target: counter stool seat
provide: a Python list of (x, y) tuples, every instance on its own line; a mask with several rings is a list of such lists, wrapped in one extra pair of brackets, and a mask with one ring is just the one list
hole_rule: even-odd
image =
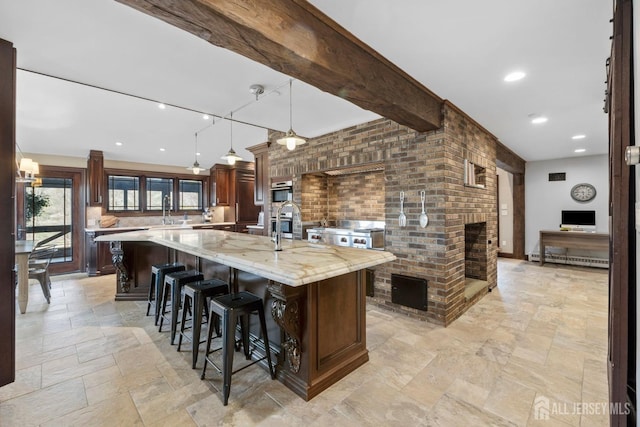
[[(271, 357), (263, 304), (263, 300), (255, 295), (245, 291), (229, 294), (213, 298), (210, 304), (210, 308), (208, 332), (204, 366), (202, 372), (201, 379), (205, 378), (207, 363), (212, 364), (223, 376), (223, 405), (227, 405), (230, 392), (232, 374), (261, 361), (266, 358), (272, 380), (276, 378), (271, 361)], [(249, 347), (249, 315), (255, 313), (259, 316), (263, 341), (266, 355), (246, 365), (234, 372), (233, 367), (233, 359), (236, 341), (235, 334), (237, 321), (240, 320), (242, 343), (247, 361), (251, 359), (251, 353)], [(222, 318), (222, 347), (211, 351), (212, 334), (215, 327), (213, 323), (216, 315)], [(222, 349), (222, 369), (218, 368), (209, 356), (212, 352)]]
[[(166, 274), (164, 284), (162, 288), (162, 302), (159, 325), (159, 332), (162, 332), (163, 321), (166, 320), (170, 323), (171, 339), (171, 343), (173, 346), (177, 329), (178, 315), (180, 307), (180, 296), (182, 287), (189, 283), (204, 280), (203, 274), (196, 270), (187, 270)], [(170, 299), (171, 303), (170, 309), (167, 313), (167, 303)]]
[(154, 307), (154, 324), (158, 325), (161, 303), (161, 288), (164, 283), (165, 274), (186, 270), (186, 266), (181, 263), (165, 263), (163, 264), (156, 264), (151, 266), (151, 276), (148, 297), (148, 302), (146, 316), (149, 316), (152, 304)]
[[(178, 344), (177, 351), (180, 351), (183, 337), (192, 342), (192, 369), (195, 369), (197, 361), (199, 349), (199, 344), (207, 341), (200, 341), (201, 328), (203, 311), (206, 305), (205, 302), (210, 300), (214, 297), (223, 295), (229, 293), (229, 287), (227, 283), (218, 279), (210, 279), (187, 284), (182, 289), (182, 313), (178, 338)], [(187, 312), (192, 309), (191, 324), (190, 328), (186, 326), (187, 320)], [(218, 325), (218, 319), (212, 322), (215, 327), (217, 336), (220, 336)], [(185, 334), (185, 329), (191, 329), (191, 334)], [(209, 316), (206, 310), (205, 315), (208, 321)]]

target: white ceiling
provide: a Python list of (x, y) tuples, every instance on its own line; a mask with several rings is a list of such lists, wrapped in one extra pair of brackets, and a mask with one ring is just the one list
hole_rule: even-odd
[[(607, 153), (607, 119), (602, 110), (605, 86), (605, 61), (610, 51), (611, 3), (600, 0), (449, 0), (445, 1), (425, 0), (311, 0), (313, 4), (438, 95), (457, 105), (527, 161), (576, 156), (574, 148), (586, 148), (584, 155)], [(282, 131), (289, 129), (288, 77), (112, 0), (0, 0), (0, 38), (15, 43), (19, 68), (221, 116), (248, 104), (234, 114), (234, 119)], [(23, 152), (86, 157), (90, 149), (103, 150), (106, 159), (189, 167), (194, 161), (194, 134), (199, 131), (199, 163), (206, 168), (219, 161), (230, 145), (230, 123), (223, 120), (202, 131), (212, 120), (204, 120), (201, 114), (169, 106), (161, 111), (154, 102), (19, 70), (17, 89), (17, 140)], [(298, 134), (313, 137), (380, 117), (299, 81), (293, 83), (293, 128)], [(243, 148), (266, 141), (266, 129), (237, 123), (233, 127), (233, 146), (248, 161), (253, 156)], [(513, 69), (527, 72), (527, 78), (507, 85), (502, 78)], [(262, 84), (267, 92), (256, 102), (249, 90), (251, 84)], [(545, 115), (549, 120), (543, 125), (531, 125), (529, 115)], [(570, 137), (585, 133), (586, 138), (576, 142)]]

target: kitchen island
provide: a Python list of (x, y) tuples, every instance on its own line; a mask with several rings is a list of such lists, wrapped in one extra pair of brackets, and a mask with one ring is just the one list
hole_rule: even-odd
[[(292, 240), (283, 240), (282, 251), (276, 252), (269, 237), (211, 230), (171, 229), (151, 229), (96, 237), (97, 241), (110, 241), (117, 273), (117, 289), (135, 286), (131, 278), (143, 277), (142, 272), (130, 271), (126, 268), (128, 262), (122, 248), (123, 244), (151, 245), (170, 250), (169, 261), (180, 261), (203, 272), (206, 278), (215, 277), (229, 281), (234, 290), (248, 290), (264, 299), (266, 311), (271, 312), (268, 329), (274, 352), (278, 354), (277, 378), (305, 400), (309, 400), (367, 361), (365, 307), (365, 269), (393, 260), (395, 256), (389, 252), (324, 245)], [(265, 349), (255, 348), (256, 358), (261, 357)]]
[[(86, 270), (89, 276), (97, 276), (117, 273), (112, 258), (109, 242), (103, 242), (95, 239), (102, 235), (151, 229), (161, 229), (166, 228), (175, 229), (179, 228), (198, 229), (234, 230), (235, 223), (231, 222), (207, 223), (197, 223), (193, 224), (189, 221), (180, 220), (178, 224), (164, 225), (160, 224), (146, 225), (106, 227), (94, 227), (85, 229), (85, 250)], [(132, 264), (132, 270), (137, 276), (130, 278), (134, 286), (129, 286), (126, 282), (124, 288), (119, 287), (116, 293), (116, 300), (146, 300), (148, 293), (149, 272)], [(168, 249), (152, 244), (126, 244), (121, 248), (129, 261), (138, 260), (146, 264), (146, 259), (160, 259), (169, 257)]]

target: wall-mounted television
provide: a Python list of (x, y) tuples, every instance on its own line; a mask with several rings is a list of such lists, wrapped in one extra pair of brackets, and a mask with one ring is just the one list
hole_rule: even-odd
[(596, 226), (596, 214), (594, 210), (563, 210), (561, 213), (561, 226)]

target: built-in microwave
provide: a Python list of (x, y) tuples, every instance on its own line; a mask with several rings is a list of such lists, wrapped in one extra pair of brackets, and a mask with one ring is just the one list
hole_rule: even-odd
[(286, 201), (291, 201), (293, 198), (293, 190), (292, 181), (279, 181), (277, 182), (273, 182), (271, 186), (271, 201), (274, 203), (280, 203)]

